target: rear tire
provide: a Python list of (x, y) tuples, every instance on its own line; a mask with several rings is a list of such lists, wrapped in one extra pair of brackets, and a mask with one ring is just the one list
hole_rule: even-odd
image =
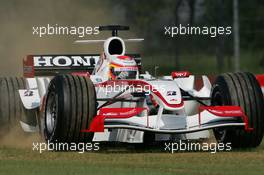
[(231, 143), (233, 148), (249, 148), (258, 146), (261, 142), (263, 137), (264, 127), (264, 112), (263, 105), (264, 107), (263, 96), (259, 85), (254, 75), (250, 73), (246, 73), (228, 73), (218, 76), (213, 86), (211, 95), (212, 97), (211, 105), (216, 106), (227, 105), (240, 106), (248, 118), (249, 120), (249, 126), (255, 129), (249, 132), (245, 131), (244, 128), (238, 128), (234, 127), (230, 128), (222, 128), (214, 129), (214, 133), (217, 141), (224, 143)]
[(94, 133), (84, 133), (80, 131), (88, 128), (91, 121), (96, 114), (96, 95), (94, 86), (90, 79), (84, 77), (68, 75), (59, 75), (54, 78), (50, 83), (47, 94), (45, 102), (44, 117), (44, 129), (45, 139), (50, 142), (57, 142), (68, 143), (73, 142), (77, 143), (82, 142), (91, 142), (93, 138)]
[(4, 132), (10, 130), (10, 128), (20, 124), (18, 123), (20, 120), (28, 124), (35, 125), (37, 123), (35, 115), (30, 115), (23, 105), (19, 95), (19, 89), (26, 89), (26, 82), (24, 78), (10, 77), (2, 77), (4, 78), (0, 78), (0, 126), (0, 130)]

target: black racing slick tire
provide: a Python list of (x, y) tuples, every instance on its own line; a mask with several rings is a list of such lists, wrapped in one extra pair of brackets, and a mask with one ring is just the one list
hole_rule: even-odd
[(3, 130), (7, 131), (12, 127), (19, 125), (20, 120), (24, 122), (32, 125), (36, 125), (36, 119), (34, 115), (29, 115), (23, 105), (19, 95), (19, 89), (26, 89), (26, 82), (24, 78), (12, 77), (4, 77), (0, 78), (0, 124), (1, 130)]
[(65, 75), (59, 75), (54, 78), (50, 83), (45, 101), (44, 118), (44, 133), (46, 141), (52, 142), (71, 143), (81, 143), (91, 142), (94, 134), (90, 132), (80, 132), (88, 128), (93, 118), (96, 114), (96, 95), (94, 86), (92, 82), (89, 78), (79, 76)]
[(264, 108), (263, 110), (264, 102), (262, 92), (257, 80), (253, 74), (246, 72), (240, 72), (236, 73), (229, 73), (223, 74), (217, 77), (212, 89), (211, 95), (212, 99), (211, 104), (214, 106), (231, 105), (236, 106), (240, 106), (241, 108), (248, 118), (249, 122), (249, 127), (254, 129), (251, 131), (245, 131), (245, 129), (241, 127), (221, 128), (214, 129), (214, 133), (217, 141), (224, 143), (231, 143), (233, 148), (250, 148), (257, 147), (261, 142), (263, 137), (264, 127)]

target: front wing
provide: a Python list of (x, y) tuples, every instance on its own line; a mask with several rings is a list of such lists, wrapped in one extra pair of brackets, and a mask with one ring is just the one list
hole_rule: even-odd
[(95, 117), (87, 130), (83, 130), (82, 132), (103, 132), (107, 129), (130, 129), (142, 131), (147, 131), (159, 133), (177, 133), (179, 134), (195, 132), (216, 128), (223, 127), (244, 127), (245, 131), (250, 131), (254, 128), (250, 128), (247, 116), (243, 112), (239, 106), (201, 106), (198, 114), (190, 116), (186, 116), (173, 114), (151, 115), (140, 115), (145, 112), (147, 114), (147, 108), (101, 108), (98, 115)]

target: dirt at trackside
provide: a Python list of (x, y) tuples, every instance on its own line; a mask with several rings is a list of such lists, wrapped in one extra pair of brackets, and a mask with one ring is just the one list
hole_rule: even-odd
[(40, 133), (26, 133), (19, 127), (21, 126), (17, 126), (10, 129), (10, 131), (1, 131), (0, 136), (0, 146), (3, 147), (20, 148), (32, 148), (32, 143), (35, 142), (39, 142), (42, 140), (39, 134)]

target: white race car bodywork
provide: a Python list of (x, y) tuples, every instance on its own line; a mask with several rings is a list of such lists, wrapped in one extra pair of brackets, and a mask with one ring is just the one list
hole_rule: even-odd
[[(202, 139), (209, 138), (209, 129), (225, 126), (245, 126), (245, 122), (237, 122), (232, 114), (221, 116), (218, 112), (224, 112), (214, 109), (200, 111), (200, 103), (206, 104), (210, 105), (210, 100), (211, 84), (209, 80), (206, 76), (202, 76), (203, 86), (199, 91), (195, 90), (195, 77), (192, 75), (175, 77), (171, 76), (166, 76), (158, 78), (154, 78), (148, 73), (140, 74), (135, 60), (125, 56), (125, 48), (124, 41), (118, 37), (111, 37), (104, 41), (104, 52), (95, 64), (94, 71), (89, 77), (95, 86), (97, 102), (97, 115), (105, 115), (104, 126), (104, 132), (95, 132), (93, 141), (114, 141), (135, 143), (143, 141), (143, 136), (144, 132), (154, 132), (156, 140), (193, 139)], [(23, 89), (19, 90), (21, 99), (26, 109), (30, 110), (34, 109), (43, 110), (43, 103), (50, 81), (52, 77), (36, 77), (34, 78), (27, 78), (28, 89)], [(115, 112), (105, 113), (101, 111), (104, 107), (116, 109), (135, 109), (139, 108), (143, 110), (133, 116), (120, 118), (114, 118)], [(120, 42), (122, 47), (120, 54), (111, 54), (109, 48), (110, 43), (114, 40)], [(20, 123), (25, 131), (35, 130), (31, 127), (24, 123)], [(121, 77), (130, 75), (129, 72), (136, 77), (129, 80)], [(123, 72), (116, 75), (111, 75), (112, 71)], [(116, 76), (114, 80), (111, 76)], [(151, 110), (157, 112), (150, 113)], [(202, 102), (198, 103), (199, 98)], [(66, 57), (58, 57), (62, 59)], [(187, 97), (184, 93), (188, 93)]]
[[(150, 127), (156, 128), (167, 129), (180, 129), (184, 126), (189, 127), (193, 126), (197, 123), (198, 113), (197, 108), (199, 104), (195, 101), (185, 101), (183, 106), (177, 108), (173, 108), (167, 105), (158, 97), (154, 93), (154, 97), (157, 101), (163, 107), (159, 110), (170, 110), (178, 114), (162, 115), (160, 113), (157, 115), (149, 116), (149, 123)], [(165, 88), (161, 92), (167, 102), (174, 98), (180, 101), (174, 101), (170, 104), (180, 104), (181, 94), (178, 86), (184, 89), (193, 94), (198, 94), (202, 97), (210, 97), (210, 88), (209, 80), (203, 75), (204, 87), (199, 91), (193, 90), (194, 84), (194, 76), (189, 76), (191, 77), (172, 80), (167, 77), (162, 80), (140, 80), (148, 83), (153, 86), (159, 86)], [(43, 100), (47, 91), (48, 86), (51, 78), (47, 77), (37, 77), (35, 78), (30, 78), (26, 79), (27, 81), (28, 89), (20, 90), (19, 91), (21, 99), (26, 109), (30, 110), (38, 108), (41, 108)], [(94, 141), (109, 141), (132, 142), (142, 142), (143, 136), (143, 131), (139, 131), (132, 128), (130, 129), (111, 129), (111, 133), (106, 128), (104, 133), (95, 133)], [(156, 134), (156, 140), (167, 140), (168, 138), (187, 139), (201, 139), (208, 138), (209, 134), (208, 130), (191, 133), (177, 134), (168, 132)], [(145, 110), (142, 118), (137, 116), (127, 119), (119, 119), (123, 122), (146, 125), (146, 119), (147, 115)], [(106, 89), (101, 87), (96, 87), (97, 94), (97, 98), (110, 98), (115, 95), (115, 93), (107, 94)], [(125, 102), (119, 102), (112, 105), (111, 107), (136, 107), (137, 103)], [(29, 126), (22, 122), (22, 126), (25, 131), (30, 132), (35, 127)], [(171, 96), (166, 96), (166, 91), (176, 91), (176, 96), (172, 98)], [(104, 79), (96, 74), (95, 76), (91, 76), (91, 81), (99, 78)], [(33, 92), (33, 96), (28, 96), (26, 92)], [(119, 120), (114, 120), (111, 122), (119, 122)], [(146, 102), (142, 102), (143, 106), (146, 105)], [(187, 82), (185, 87), (183, 81)], [(166, 86), (161, 86), (162, 84), (166, 84)], [(100, 106), (103, 102), (99, 102)], [(95, 80), (95, 85), (98, 84)], [(128, 96), (130, 94), (123, 94)]]

